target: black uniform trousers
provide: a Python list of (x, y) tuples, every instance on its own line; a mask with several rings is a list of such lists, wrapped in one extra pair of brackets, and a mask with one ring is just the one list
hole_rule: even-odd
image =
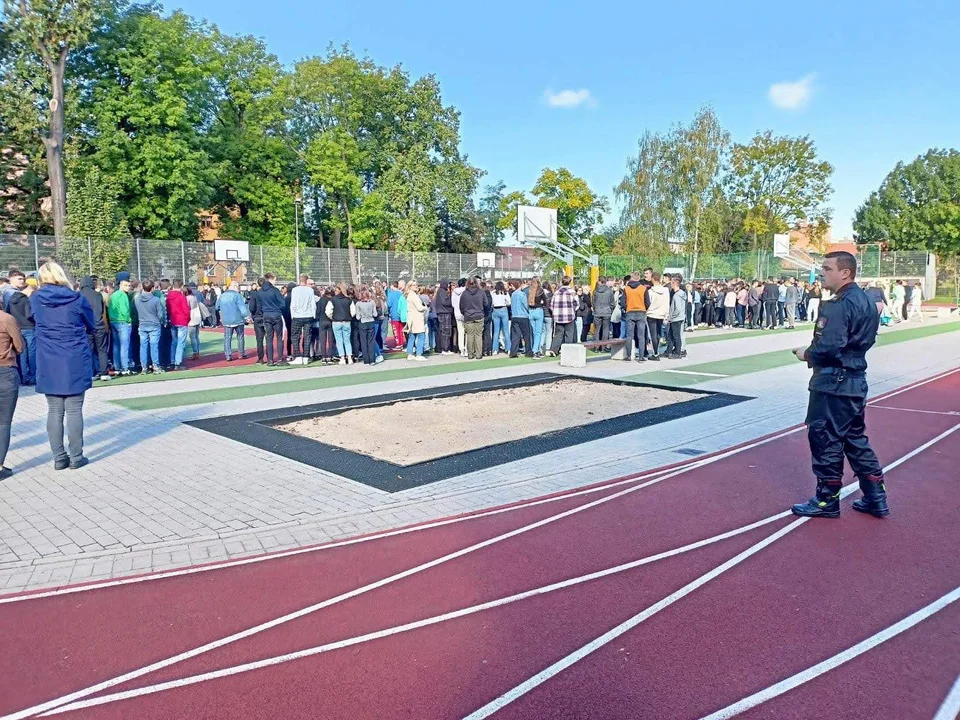
[(857, 477), (863, 479), (869, 476), (881, 476), (882, 467), (865, 434), (864, 412), (867, 398), (835, 395), (811, 390), (806, 421), (808, 428), (808, 437), (812, 458), (812, 469), (818, 480), (834, 484), (842, 480), (845, 456)]

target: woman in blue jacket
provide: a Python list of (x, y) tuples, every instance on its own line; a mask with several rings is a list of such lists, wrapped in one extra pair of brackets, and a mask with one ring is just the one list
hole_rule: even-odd
[[(56, 470), (82, 467), (89, 462), (83, 455), (83, 427), (82, 408), (85, 391), (91, 387), (93, 370), (91, 350), (86, 337), (94, 332), (95, 326), (92, 310), (87, 300), (79, 293), (74, 291), (62, 267), (53, 262), (47, 262), (39, 270), (40, 289), (32, 295), (31, 301), (36, 327), (37, 362), (36, 391), (46, 396), (48, 405), (47, 430)], [(68, 438), (69, 454), (64, 447), (64, 420)]]

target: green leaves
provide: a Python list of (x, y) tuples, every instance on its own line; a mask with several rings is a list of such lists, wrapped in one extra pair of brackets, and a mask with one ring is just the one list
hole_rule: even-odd
[(858, 242), (887, 242), (893, 250), (924, 250), (947, 254), (960, 254), (960, 151), (932, 149), (908, 164), (898, 163), (881, 184), (856, 211), (854, 227)]

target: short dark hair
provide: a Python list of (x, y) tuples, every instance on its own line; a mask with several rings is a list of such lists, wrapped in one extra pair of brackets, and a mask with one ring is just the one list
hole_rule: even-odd
[(460, 278), (458, 281), (458, 286), (461, 287), (465, 287), (467, 282), (467, 278)]
[(172, 281), (173, 288), (178, 290), (182, 288), (183, 286), (183, 281), (179, 279), (176, 279)]
[(11, 269), (8, 274), (7, 278), (20, 277), (25, 277), (25, 274), (21, 271), (17, 269)]
[(571, 285), (572, 279), (570, 276), (565, 275), (562, 279), (562, 285), (567, 286)]
[(837, 251), (828, 253), (823, 257), (826, 259), (836, 259), (837, 270), (849, 270), (851, 273), (851, 278), (855, 278), (857, 274), (857, 264), (856, 257), (850, 253), (845, 251)]
[(145, 292), (149, 293), (153, 290), (154, 286), (154, 282), (149, 279), (143, 281), (142, 286)]
[(264, 280), (273, 282), (276, 278), (275, 274), (271, 273), (266, 273), (264, 276)]

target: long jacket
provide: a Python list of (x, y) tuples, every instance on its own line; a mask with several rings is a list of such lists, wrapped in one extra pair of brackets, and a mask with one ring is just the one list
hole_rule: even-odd
[(79, 395), (91, 387), (93, 370), (91, 350), (87, 335), (94, 332), (95, 322), (90, 305), (82, 295), (69, 288), (57, 285), (43, 285), (30, 297), (36, 326), (36, 391), (43, 394), (64, 396)]

